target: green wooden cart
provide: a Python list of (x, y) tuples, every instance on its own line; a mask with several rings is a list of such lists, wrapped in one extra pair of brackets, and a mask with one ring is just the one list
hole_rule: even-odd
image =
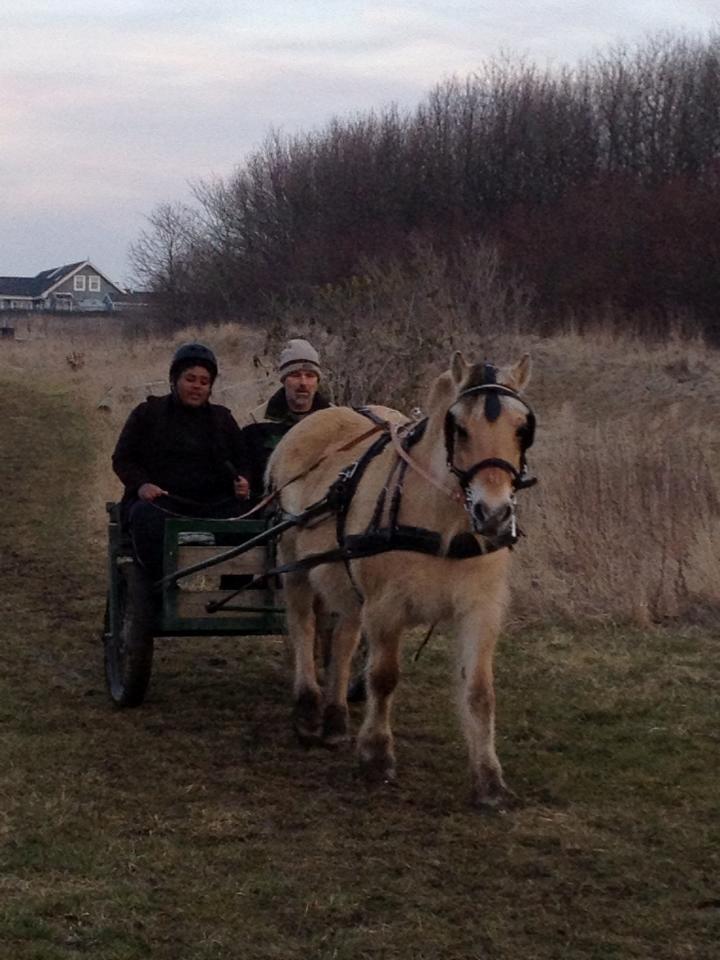
[(261, 573), (272, 568), (274, 560), (274, 539), (249, 548), (228, 559), (176, 580), (171, 578), (179, 571), (197, 566), (247, 543), (270, 528), (267, 519), (229, 520), (197, 519), (168, 517), (165, 524), (164, 555), (164, 581), (159, 589), (150, 582), (133, 557), (131, 546), (120, 525), (118, 503), (108, 503), (109, 524), (108, 547), (108, 593), (104, 628), (105, 674), (110, 698), (119, 707), (138, 706), (143, 702), (151, 674), (155, 637), (276, 635), (287, 632), (281, 593), (276, 577), (250, 588), (235, 596), (235, 592)]

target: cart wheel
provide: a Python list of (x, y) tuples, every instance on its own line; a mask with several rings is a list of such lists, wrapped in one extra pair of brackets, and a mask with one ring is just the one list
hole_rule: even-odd
[(150, 581), (136, 564), (129, 564), (118, 569), (118, 622), (114, 632), (110, 627), (109, 604), (106, 608), (104, 636), (104, 655), (106, 683), (110, 697), (118, 707), (136, 707), (143, 702), (151, 675), (154, 643), (153, 636), (154, 615)]

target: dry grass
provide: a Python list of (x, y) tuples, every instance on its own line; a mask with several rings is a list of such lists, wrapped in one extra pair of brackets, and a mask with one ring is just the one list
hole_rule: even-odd
[[(720, 601), (720, 442), (715, 422), (720, 403), (720, 355), (700, 342), (677, 339), (653, 345), (612, 332), (581, 336), (573, 333), (546, 338), (487, 332), (468, 336), (476, 357), (510, 358), (529, 348), (535, 363), (529, 397), (538, 414), (539, 428), (530, 463), (541, 479), (540, 486), (521, 496), (521, 523), (529, 538), (518, 547), (514, 615), (523, 619), (606, 619), (648, 624), (683, 615), (715, 620)], [(0, 372), (19, 382), (53, 385), (54, 390), (91, 407), (92, 443), (97, 457), (89, 484), (91, 535), (97, 544), (104, 539), (104, 500), (118, 497), (119, 487), (108, 467), (110, 452), (128, 411), (148, 393), (165, 391), (168, 358), (177, 344), (196, 335), (208, 341), (219, 354), (222, 372), (215, 398), (231, 407), (239, 421), (276, 387), (265, 337), (237, 323), (208, 329), (179, 331), (171, 338), (132, 338), (95, 329), (0, 345)], [(424, 377), (396, 365), (388, 372), (386, 332), (404, 329), (397, 283), (385, 308), (391, 312), (376, 352), (366, 343), (370, 365), (391, 395), (402, 389), (407, 408), (424, 405), (424, 387), (433, 371), (440, 370), (457, 335), (437, 336), (424, 353), (415, 345)], [(329, 379), (337, 384), (353, 356), (317, 323), (304, 328), (295, 313), (287, 334), (310, 332), (323, 348)], [(384, 402), (387, 393), (359, 394), (363, 380), (353, 365), (354, 400)], [(424, 308), (422, 323), (430, 328), (442, 321), (442, 310), (434, 302)], [(70, 354), (83, 357), (81, 364), (67, 362)]]
[(533, 350), (537, 374), (530, 390), (542, 422), (532, 463), (544, 482), (527, 498), (526, 525), (531, 538), (517, 557), (535, 586), (534, 593), (520, 595), (521, 606), (539, 616), (632, 618), (641, 624), (690, 613), (712, 616), (720, 601), (720, 443), (713, 419), (720, 404), (720, 355), (698, 342), (674, 340), (656, 345), (601, 335), (589, 339), (571, 335), (539, 343)]
[[(167, 393), (169, 361), (177, 345), (198, 338), (208, 341), (219, 353), (220, 373), (213, 399), (230, 407), (241, 423), (247, 412), (268, 397), (271, 370), (261, 362), (256, 366), (253, 360), (262, 349), (263, 337), (235, 324), (208, 329), (188, 328), (169, 336), (155, 335), (127, 336), (121, 326), (79, 324), (75, 327), (66, 324), (65, 328), (57, 334), (43, 326), (32, 338), (19, 342), (5, 341), (0, 346), (0, 375), (15, 382), (47, 387), (76, 407), (89, 410), (89, 428), (92, 435), (93, 469), (86, 481), (88, 496), (88, 520), (91, 540), (96, 544), (104, 543), (106, 517), (104, 507), (106, 500), (118, 499), (123, 489), (109, 467), (111, 454), (121, 428), (130, 410), (148, 395)], [(79, 355), (83, 363), (68, 362)]]
[(289, 673), (281, 643), (272, 639), (161, 642), (148, 701), (139, 711), (113, 712), (102, 689), (98, 629), (103, 607), (102, 547), (85, 536), (84, 511), (99, 487), (88, 482), (103, 416), (82, 398), (81, 382), (60, 370), (52, 390), (10, 380), (0, 429), (0, 482), (6, 492), (0, 565), (3, 642), (0, 652), (0, 956), (9, 960), (65, 960), (82, 955), (98, 960), (391, 960), (714, 960), (720, 935), (718, 886), (717, 697), (719, 684), (716, 636), (699, 628), (636, 631), (603, 625), (578, 630), (562, 625), (517, 631), (502, 644), (498, 658), (499, 748), (509, 778), (524, 804), (510, 816), (482, 818), (467, 807), (464, 752), (449, 703), (448, 650), (438, 637), (415, 666), (407, 661), (395, 713), (402, 784), (396, 790), (369, 790), (358, 777), (352, 756), (300, 750), (289, 733)]

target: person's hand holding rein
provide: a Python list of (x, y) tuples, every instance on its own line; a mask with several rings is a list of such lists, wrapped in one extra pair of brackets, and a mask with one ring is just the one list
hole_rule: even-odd
[(148, 482), (141, 485), (138, 490), (138, 496), (141, 501), (147, 502), (151, 502), (159, 497), (168, 495), (168, 492), (155, 484)]
[(249, 495), (250, 489), (249, 481), (244, 477), (239, 475), (233, 479), (233, 483), (235, 496), (239, 499), (247, 499)]

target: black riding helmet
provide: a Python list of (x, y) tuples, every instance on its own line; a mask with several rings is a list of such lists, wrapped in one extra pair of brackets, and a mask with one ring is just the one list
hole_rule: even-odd
[(218, 366), (216, 358), (213, 352), (209, 347), (197, 342), (182, 344), (176, 351), (170, 366), (169, 377), (173, 385), (184, 370), (197, 365), (202, 366), (208, 370), (213, 382), (218, 374)]

